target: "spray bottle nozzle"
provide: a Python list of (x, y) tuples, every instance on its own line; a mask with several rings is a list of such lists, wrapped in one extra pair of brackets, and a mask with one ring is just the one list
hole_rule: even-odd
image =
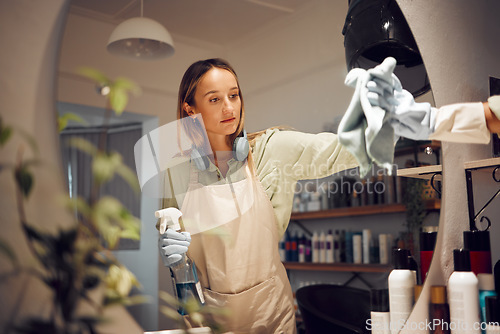
[(182, 215), (181, 211), (173, 206), (168, 208), (155, 211), (155, 217), (161, 219), (159, 232), (162, 234), (164, 234), (167, 228), (170, 227), (176, 231), (180, 231), (181, 229), (179, 222), (179, 219)]

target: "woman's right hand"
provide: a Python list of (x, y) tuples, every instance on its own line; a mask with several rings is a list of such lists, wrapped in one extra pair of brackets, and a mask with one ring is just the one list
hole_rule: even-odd
[(170, 267), (174, 265), (182, 259), (182, 255), (186, 253), (191, 241), (191, 237), (189, 232), (177, 232), (172, 229), (167, 229), (165, 233), (159, 236), (158, 244), (162, 260), (165, 266)]

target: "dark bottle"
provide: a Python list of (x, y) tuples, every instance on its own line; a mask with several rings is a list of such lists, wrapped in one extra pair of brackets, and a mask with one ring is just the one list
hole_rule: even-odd
[(486, 334), (492, 334), (500, 332), (500, 302), (497, 296), (487, 296), (486, 299)]
[(412, 254), (409, 251), (408, 257), (409, 269), (413, 272), (415, 276), (415, 280), (416, 284), (421, 284), (421, 281), (419, 277), (419, 271), (418, 264)]
[(446, 290), (446, 286), (431, 286), (431, 299), (429, 307), (429, 314), (431, 326), (430, 330), (430, 334), (450, 334), (450, 315), (449, 306), (447, 302)]
[(370, 314), (371, 322), (371, 330), (372, 334), (382, 334), (390, 332), (390, 323), (389, 300), (389, 296), (388, 289), (371, 289), (370, 294), (371, 310)]
[(471, 269), (474, 274), (485, 273), (492, 273), (492, 261), (490, 243), (490, 238), (489, 231), (486, 230), (482, 231), (476, 230), (471, 231), (463, 231), (464, 245), (464, 249), (469, 250), (470, 256), (471, 265)]
[(421, 232), (420, 235), (420, 274), (421, 282), (424, 282), (429, 269), (431, 263), (436, 241), (437, 235), (437, 231), (432, 231), (430, 232)]

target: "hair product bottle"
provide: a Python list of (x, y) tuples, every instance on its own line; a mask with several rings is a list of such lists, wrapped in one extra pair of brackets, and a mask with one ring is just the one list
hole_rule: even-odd
[(464, 249), (468, 249), (470, 253), (471, 263), (471, 269), (476, 275), (480, 273), (492, 273), (492, 261), (490, 243), (490, 237), (488, 229), (483, 231), (477, 230), (463, 232), (464, 244)]
[(486, 299), (486, 317), (485, 334), (500, 334), (500, 302), (498, 296), (487, 296)]
[(357, 264), (361, 264), (363, 260), (362, 243), (362, 237), (361, 233), (354, 233), (352, 238), (353, 252), (353, 263)]
[(480, 312), (481, 318), (481, 322), (486, 322), (486, 297), (491, 296), (496, 296), (494, 279), (493, 274), (486, 274), (482, 273), (477, 275), (478, 280), (479, 296)]
[(421, 285), (417, 284), (416, 286), (415, 284), (414, 291), (414, 302), (416, 303), (418, 300), (423, 289), (423, 285)]
[(429, 307), (429, 320), (431, 324), (430, 334), (450, 334), (450, 313), (449, 306), (447, 302), (446, 291), (446, 286), (431, 286), (431, 299)]
[(421, 283), (419, 277), (418, 263), (417, 262), (411, 253), (410, 251), (409, 253), (408, 259), (409, 263), (409, 267), (413, 274), (414, 275), (416, 284), (420, 284)]
[(334, 263), (334, 238), (332, 230), (330, 229), (328, 232), (326, 239), (326, 262), (329, 263)]
[(481, 333), (480, 326), (480, 320), (478, 286), (478, 280), (475, 274), (471, 271), (469, 251), (464, 249), (456, 249), (453, 251), (454, 259), (454, 271), (451, 275), (448, 281), (448, 295), (450, 311), (450, 329), (453, 334), (458, 333), (477, 334)]
[(362, 232), (362, 259), (364, 264), (368, 264), (371, 262), (370, 259), (370, 246), (372, 238), (372, 234), (370, 229), (363, 229)]
[(319, 262), (322, 263), (326, 263), (326, 236), (324, 232), (325, 231), (321, 231), (319, 238)]
[(317, 231), (314, 231), (312, 239), (312, 262), (315, 263), (319, 263), (319, 257), (320, 248), (319, 233), (318, 235)]
[(391, 333), (396, 334), (402, 328), (411, 312), (414, 301), (414, 297), (415, 275), (410, 271), (408, 257), (410, 252), (406, 249), (399, 248), (394, 250), (393, 255), (394, 268), (389, 275), (388, 280), (388, 285), (390, 309)]
[(389, 296), (388, 289), (372, 289), (370, 293), (371, 301), (371, 334), (390, 334), (390, 323), (389, 300)]
[(431, 263), (436, 241), (437, 231), (424, 232), (425, 231), (420, 233), (420, 274), (421, 282), (424, 282), (429, 269)]

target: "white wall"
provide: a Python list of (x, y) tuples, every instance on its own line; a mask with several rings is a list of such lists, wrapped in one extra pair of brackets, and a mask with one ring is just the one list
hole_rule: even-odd
[[(24, 151), (23, 159), (38, 159), (39, 163), (33, 171), (35, 181), (33, 190), (26, 204), (27, 221), (43, 231), (53, 231), (57, 229), (69, 227), (73, 220), (71, 216), (61, 205), (60, 201), (64, 191), (56, 123), (55, 102), (55, 87), (57, 63), (57, 53), (68, 2), (63, 0), (41, 1), (0, 1), (0, 45), (9, 45), (0, 59), (0, 111), (3, 123), (14, 128), (14, 135), (5, 147), (2, 147), (2, 163), (15, 163), (20, 151)], [(45, 284), (29, 275), (12, 275), (12, 267), (4, 256), (0, 256), (0, 274), (2, 278), (0, 289), (2, 300), (0, 307), (0, 328), (7, 332), (13, 330), (7, 325), (21, 324), (23, 318), (28, 316), (46, 318), (50, 316), (50, 307), (53, 297)], [(0, 177), (1, 198), (0, 203), (0, 225), (2, 229), (1, 239), (14, 249), (20, 266), (30, 268), (36, 263), (26, 243), (25, 236), (21, 229), (16, 203), (15, 190), (12, 173), (2, 170)], [(99, 329), (107, 333), (141, 333), (140, 328), (122, 308), (113, 308), (102, 315), (110, 319), (110, 323)], [(37, 156), (29, 148), (26, 138), (20, 135), (21, 131), (33, 137), (38, 148)]]
[(246, 39), (234, 43), (228, 50), (228, 57), (236, 68), (239, 76), (244, 94), (246, 110), (246, 125), (250, 132), (276, 125), (289, 125), (299, 130), (314, 133), (322, 131), (324, 122), (332, 122), (336, 115), (342, 115), (349, 103), (352, 90), (342, 84), (347, 73), (344, 51), (342, 29), (347, 11), (347, 1), (336, 1), (321, 0), (310, 2), (292, 17), (274, 23), (272, 30), (260, 29)]

